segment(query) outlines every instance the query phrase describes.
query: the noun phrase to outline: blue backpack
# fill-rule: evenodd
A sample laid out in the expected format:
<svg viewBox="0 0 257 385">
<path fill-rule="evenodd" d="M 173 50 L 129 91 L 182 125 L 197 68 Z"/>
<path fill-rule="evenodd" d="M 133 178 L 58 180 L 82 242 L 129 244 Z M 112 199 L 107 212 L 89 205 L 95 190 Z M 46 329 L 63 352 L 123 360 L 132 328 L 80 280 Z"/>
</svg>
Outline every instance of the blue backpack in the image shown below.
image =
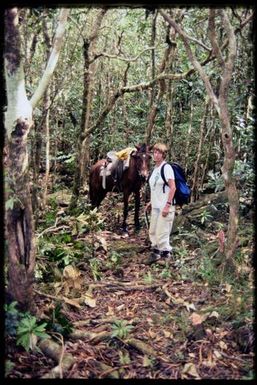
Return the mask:
<svg viewBox="0 0 257 385">
<path fill-rule="evenodd" d="M 169 164 L 172 168 L 174 172 L 175 181 L 176 189 L 174 197 L 175 201 L 176 204 L 181 206 L 185 204 L 189 203 L 190 196 L 191 194 L 191 190 L 188 184 L 187 183 L 184 171 L 180 165 L 174 162 L 173 163 L 167 162 L 162 167 L 160 173 L 161 171 L 161 176 L 164 182 L 163 188 L 163 192 L 165 192 L 165 186 L 169 186 L 165 178 L 164 173 L 164 168 L 166 164 Z"/>
</svg>

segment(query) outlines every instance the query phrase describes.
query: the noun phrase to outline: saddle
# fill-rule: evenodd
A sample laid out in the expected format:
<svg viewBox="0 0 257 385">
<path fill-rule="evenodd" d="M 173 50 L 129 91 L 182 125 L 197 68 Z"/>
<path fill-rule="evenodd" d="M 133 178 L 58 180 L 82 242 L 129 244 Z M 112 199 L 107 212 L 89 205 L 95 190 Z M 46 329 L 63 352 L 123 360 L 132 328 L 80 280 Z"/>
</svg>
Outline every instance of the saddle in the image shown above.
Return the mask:
<svg viewBox="0 0 257 385">
<path fill-rule="evenodd" d="M 106 160 L 105 164 L 101 167 L 100 171 L 100 175 L 102 178 L 102 185 L 103 189 L 106 189 L 106 177 L 110 175 L 111 175 L 113 179 L 119 190 L 120 191 L 122 191 L 122 186 L 121 181 L 123 173 L 129 166 L 130 154 L 137 149 L 134 148 L 128 147 L 118 152 L 114 151 L 109 151 L 107 154 Z"/>
</svg>

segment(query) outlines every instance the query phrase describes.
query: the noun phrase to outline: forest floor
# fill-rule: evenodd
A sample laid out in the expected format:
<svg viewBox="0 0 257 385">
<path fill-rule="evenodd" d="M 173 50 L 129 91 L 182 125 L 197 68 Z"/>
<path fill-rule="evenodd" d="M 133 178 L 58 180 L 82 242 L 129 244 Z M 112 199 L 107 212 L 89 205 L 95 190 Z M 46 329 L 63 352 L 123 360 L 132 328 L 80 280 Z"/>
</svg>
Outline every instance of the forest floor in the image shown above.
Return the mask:
<svg viewBox="0 0 257 385">
<path fill-rule="evenodd" d="M 27 352 L 20 346 L 11 347 L 11 342 L 7 352 L 7 359 L 13 364 L 6 377 L 11 378 L 42 378 L 53 377 L 89 379 L 93 378 L 154 379 L 254 379 L 253 363 L 254 359 L 253 342 L 253 274 L 250 261 L 253 250 L 253 241 L 249 234 L 240 247 L 237 272 L 225 275 L 220 264 L 215 263 L 218 253 L 218 242 L 214 231 L 194 227 L 185 233 L 179 232 L 172 236 L 174 251 L 172 261 L 148 265 L 144 263 L 149 255 L 149 248 L 147 230 L 144 224 L 139 233 L 133 233 L 132 216 L 129 216 L 129 237 L 125 237 L 113 228 L 97 230 L 94 234 L 82 231 L 66 243 L 66 249 L 73 246 L 76 239 L 78 249 L 82 244 L 93 245 L 94 255 L 89 258 L 86 251 L 75 265 L 71 262 L 63 269 L 55 270 L 51 279 L 38 280 L 35 288 L 38 317 L 47 321 L 55 308 L 57 318 L 56 303 L 61 303 L 61 313 L 72 326 L 72 331 L 64 338 L 59 334 L 49 333 L 54 341 L 58 342 L 62 346 L 57 375 L 54 357 L 36 350 Z M 102 217 L 116 225 L 107 202 L 100 210 Z M 44 240 L 45 244 L 62 231 L 56 224 L 57 232 Z M 252 227 L 252 223 L 244 220 L 244 228 Z M 66 368 L 65 355 L 71 359 Z M 50 270 L 51 264 L 44 271 Z"/>
</svg>

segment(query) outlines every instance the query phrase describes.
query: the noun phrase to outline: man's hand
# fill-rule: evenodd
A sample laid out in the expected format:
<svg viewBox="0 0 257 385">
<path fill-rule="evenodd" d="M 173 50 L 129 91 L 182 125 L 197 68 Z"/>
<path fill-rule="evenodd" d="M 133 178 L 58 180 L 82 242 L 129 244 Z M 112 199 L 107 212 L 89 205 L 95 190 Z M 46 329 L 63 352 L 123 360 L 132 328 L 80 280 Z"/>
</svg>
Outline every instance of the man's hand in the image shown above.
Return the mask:
<svg viewBox="0 0 257 385">
<path fill-rule="evenodd" d="M 162 216 L 165 217 L 168 215 L 170 209 L 170 205 L 166 204 L 163 209 L 162 212 Z"/>
</svg>

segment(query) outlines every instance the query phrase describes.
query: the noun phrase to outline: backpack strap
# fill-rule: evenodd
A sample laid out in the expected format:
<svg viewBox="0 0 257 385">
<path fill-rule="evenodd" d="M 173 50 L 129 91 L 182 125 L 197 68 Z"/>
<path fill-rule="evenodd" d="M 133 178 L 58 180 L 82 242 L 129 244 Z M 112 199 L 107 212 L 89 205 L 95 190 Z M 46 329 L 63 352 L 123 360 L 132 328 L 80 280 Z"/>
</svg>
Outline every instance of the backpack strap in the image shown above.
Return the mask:
<svg viewBox="0 0 257 385">
<path fill-rule="evenodd" d="M 174 175 L 175 177 L 175 173 L 171 163 L 166 162 L 162 167 L 160 172 L 161 174 L 161 176 L 164 182 L 163 187 L 163 193 L 165 193 L 165 186 L 169 186 L 169 185 L 165 178 L 164 171 L 164 167 L 166 164 L 171 165 L 169 166 L 173 169 Z M 175 197 L 174 195 L 172 204 L 175 205 L 176 199 L 175 201 Z"/>
<path fill-rule="evenodd" d="M 164 182 L 163 187 L 163 193 L 165 193 L 165 186 L 169 186 L 169 185 L 165 178 L 164 170 L 164 166 L 167 164 L 169 164 L 172 168 L 171 164 L 170 164 L 166 162 L 166 164 L 165 162 L 161 168 L 160 173 L 162 178 Z"/>
</svg>

